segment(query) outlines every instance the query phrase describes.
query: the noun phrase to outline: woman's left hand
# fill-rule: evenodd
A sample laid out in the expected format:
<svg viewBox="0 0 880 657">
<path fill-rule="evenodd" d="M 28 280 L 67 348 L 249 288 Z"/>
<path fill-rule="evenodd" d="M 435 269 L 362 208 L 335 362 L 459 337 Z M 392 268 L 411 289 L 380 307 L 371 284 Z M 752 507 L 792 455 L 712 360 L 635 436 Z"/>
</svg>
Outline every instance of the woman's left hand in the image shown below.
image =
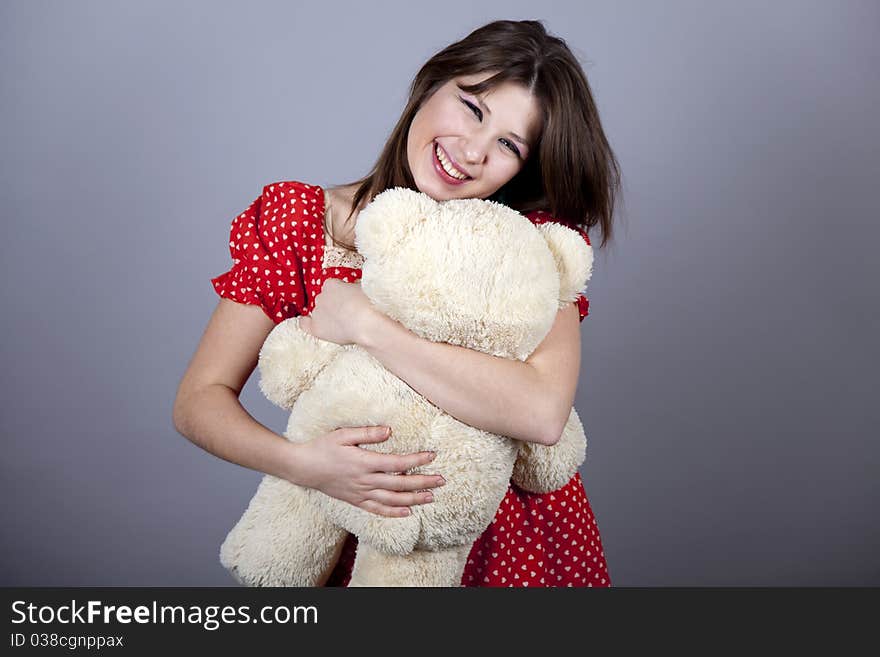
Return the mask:
<svg viewBox="0 0 880 657">
<path fill-rule="evenodd" d="M 326 278 L 322 285 L 321 291 L 316 298 L 314 308 L 308 316 L 300 316 L 299 327 L 316 338 L 342 345 L 357 343 L 360 332 L 370 314 L 376 310 L 362 289 L 360 282 L 347 283 L 335 278 Z"/>
</svg>

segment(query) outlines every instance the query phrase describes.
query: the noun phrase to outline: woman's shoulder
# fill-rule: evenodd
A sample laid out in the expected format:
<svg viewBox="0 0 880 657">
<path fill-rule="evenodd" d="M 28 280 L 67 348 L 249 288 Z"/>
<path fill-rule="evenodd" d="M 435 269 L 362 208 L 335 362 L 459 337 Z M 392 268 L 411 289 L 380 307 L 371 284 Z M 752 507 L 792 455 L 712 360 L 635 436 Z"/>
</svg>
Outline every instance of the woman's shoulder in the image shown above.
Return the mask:
<svg viewBox="0 0 880 657">
<path fill-rule="evenodd" d="M 264 185 L 254 220 L 257 234 L 267 247 L 280 246 L 284 250 L 306 255 L 315 250 L 317 244 L 323 242 L 324 233 L 323 222 L 325 214 L 325 192 L 320 185 L 294 180 L 279 180 Z"/>
<path fill-rule="evenodd" d="M 280 180 L 264 185 L 261 193 L 246 210 L 233 219 L 230 228 L 230 252 L 236 265 L 245 263 L 255 268 L 259 261 L 267 265 L 269 260 L 281 262 L 286 266 L 292 266 L 292 260 L 312 260 L 323 240 L 324 194 L 321 186 L 296 180 Z"/>
<path fill-rule="evenodd" d="M 314 183 L 310 183 L 299 180 L 278 180 L 264 185 L 263 190 L 264 194 L 279 195 L 283 193 L 290 195 L 295 193 L 299 197 L 305 199 L 320 194 L 323 190 L 322 186 Z"/>
<path fill-rule="evenodd" d="M 276 323 L 288 317 L 305 312 L 309 301 L 307 294 L 315 283 L 323 238 L 324 195 L 321 186 L 294 180 L 284 180 L 264 184 L 261 193 L 246 210 L 232 220 L 229 235 L 229 251 L 233 261 L 230 270 L 211 280 L 217 293 L 238 302 L 261 305 L 268 316 Z"/>
<path fill-rule="evenodd" d="M 263 187 L 261 198 L 261 216 L 267 220 L 285 217 L 323 217 L 325 200 L 325 191 L 320 185 L 307 183 L 297 180 L 283 180 L 269 183 Z"/>
</svg>

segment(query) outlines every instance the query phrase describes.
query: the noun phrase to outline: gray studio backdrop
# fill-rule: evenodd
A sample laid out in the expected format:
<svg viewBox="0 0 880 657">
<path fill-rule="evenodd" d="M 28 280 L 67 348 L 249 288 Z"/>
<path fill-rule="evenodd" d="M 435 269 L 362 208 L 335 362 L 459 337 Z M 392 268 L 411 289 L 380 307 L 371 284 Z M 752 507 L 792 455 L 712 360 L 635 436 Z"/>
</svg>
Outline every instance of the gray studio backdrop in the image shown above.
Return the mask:
<svg viewBox="0 0 880 657">
<path fill-rule="evenodd" d="M 877 427 L 878 239 L 880 8 L 876 2 L 470 2 L 418 3 L 150 2 L 3 2 L 0 6 L 0 129 L 2 133 L 2 489 L 1 585 L 233 585 L 217 560 L 218 547 L 260 481 L 260 474 L 213 458 L 176 433 L 170 420 L 175 389 L 217 300 L 209 279 L 229 268 L 228 225 L 271 181 L 293 179 L 325 185 L 347 183 L 369 168 L 402 109 L 409 80 L 430 54 L 489 20 L 538 18 L 570 44 L 585 65 L 609 137 L 624 170 L 624 198 L 615 246 L 599 254 L 590 288 L 591 316 L 582 323 L 583 361 L 576 403 L 591 442 L 582 474 L 600 528 L 613 585 L 880 585 Z M 286 414 L 263 399 L 252 376 L 242 403 L 257 419 L 280 433 Z"/>
</svg>

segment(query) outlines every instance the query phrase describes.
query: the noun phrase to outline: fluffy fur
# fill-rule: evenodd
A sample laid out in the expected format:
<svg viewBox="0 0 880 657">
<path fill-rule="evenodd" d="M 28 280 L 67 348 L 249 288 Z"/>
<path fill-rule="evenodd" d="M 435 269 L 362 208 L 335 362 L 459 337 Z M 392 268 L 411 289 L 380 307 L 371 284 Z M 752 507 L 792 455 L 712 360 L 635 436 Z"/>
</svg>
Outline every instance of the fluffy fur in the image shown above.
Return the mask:
<svg viewBox="0 0 880 657">
<path fill-rule="evenodd" d="M 411 515 L 402 519 L 379 516 L 315 491 L 266 475 L 247 509 L 221 546 L 221 563 L 246 585 L 320 586 L 334 566 L 348 531 L 359 537 L 351 586 L 458 586 L 471 545 L 491 522 L 511 480 L 531 492 L 546 492 L 564 486 L 584 460 L 587 439 L 574 408 L 559 443 L 551 447 L 525 443 L 465 425 L 430 403 L 358 346 L 327 343 L 301 331 L 296 317 L 274 327 L 259 354 L 260 388 L 271 401 L 292 411 L 285 434 L 290 441 L 303 442 L 343 426 L 389 425 L 394 430 L 389 440 L 362 448 L 388 453 L 437 452 L 429 467 L 410 470 L 442 473 L 448 484 L 434 490 L 434 503 L 413 506 Z M 397 187 L 379 194 L 359 215 L 355 242 L 364 260 L 361 285 L 374 306 L 425 339 L 463 346 L 505 358 L 525 360 L 548 333 L 559 309 L 585 288 L 592 269 L 592 250 L 575 231 L 557 224 L 536 225 L 505 205 L 477 199 L 437 202 L 421 193 Z"/>
</svg>

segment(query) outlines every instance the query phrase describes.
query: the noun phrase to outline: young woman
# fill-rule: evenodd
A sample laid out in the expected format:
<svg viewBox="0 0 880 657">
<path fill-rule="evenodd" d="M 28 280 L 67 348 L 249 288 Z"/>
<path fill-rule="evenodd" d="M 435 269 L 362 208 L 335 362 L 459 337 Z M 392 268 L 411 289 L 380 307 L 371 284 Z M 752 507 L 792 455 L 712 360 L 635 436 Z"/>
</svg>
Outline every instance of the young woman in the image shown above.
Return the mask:
<svg viewBox="0 0 880 657">
<path fill-rule="evenodd" d="M 357 182 L 330 189 L 298 181 L 272 183 L 232 224 L 229 242 L 234 267 L 211 281 L 221 297 L 180 385 L 174 407 L 174 426 L 191 441 L 223 459 L 312 488 L 375 513 L 390 516 L 407 515 L 410 505 L 432 503 L 431 489 L 444 484 L 441 473 L 430 475 L 394 475 L 431 461 L 431 453 L 387 455 L 357 447 L 387 439 L 386 427 L 345 427 L 296 446 L 253 419 L 239 403 L 239 393 L 256 366 L 261 345 L 275 324 L 301 314 L 301 327 L 322 340 L 360 345 L 427 399 L 466 424 L 525 441 L 553 444 L 558 440 L 574 400 L 580 361 L 579 323 L 589 312 L 585 296 L 560 311 L 548 336 L 525 362 L 503 359 L 453 345 L 426 341 L 374 308 L 360 288 L 358 255 L 353 246 L 357 213 L 379 192 L 397 185 L 420 191 L 435 199 L 484 198 L 505 203 L 537 222 L 560 221 L 580 231 L 589 245 L 588 229 L 600 224 L 604 246 L 610 237 L 620 169 L 604 135 L 584 72 L 563 40 L 549 35 L 538 21 L 495 21 L 432 56 L 415 77 L 406 108 L 371 173 Z M 579 474 L 554 494 L 531 495 L 512 484 L 491 525 L 472 548 L 461 583 L 466 586 L 611 586 L 598 529 Z M 357 539 L 350 537 L 326 585 L 347 584 Z"/>
</svg>

